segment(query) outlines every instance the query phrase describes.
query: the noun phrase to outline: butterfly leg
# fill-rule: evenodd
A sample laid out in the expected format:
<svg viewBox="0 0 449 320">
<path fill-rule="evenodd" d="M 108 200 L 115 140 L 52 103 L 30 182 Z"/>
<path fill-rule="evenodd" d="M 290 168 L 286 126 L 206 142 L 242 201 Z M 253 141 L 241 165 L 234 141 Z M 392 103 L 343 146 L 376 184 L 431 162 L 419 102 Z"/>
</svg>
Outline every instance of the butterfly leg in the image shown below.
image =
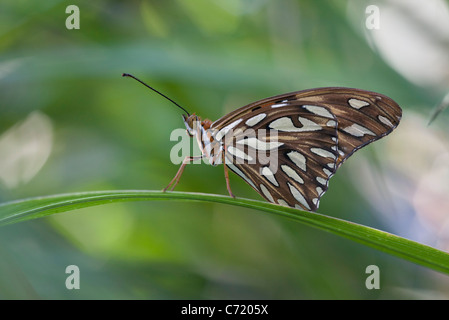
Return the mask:
<svg viewBox="0 0 449 320">
<path fill-rule="evenodd" d="M 232 192 L 230 186 L 229 176 L 228 172 L 228 168 L 225 163 L 225 157 L 224 152 L 222 156 L 222 160 L 224 167 L 224 171 L 226 183 L 228 192 L 230 196 L 230 197 L 235 198 L 235 196 Z"/>
<path fill-rule="evenodd" d="M 193 161 L 198 160 L 199 160 L 203 157 L 201 156 L 192 157 L 186 156 L 188 157 L 185 157 L 182 163 L 182 164 L 178 170 L 177 174 L 175 176 L 170 182 L 163 190 L 163 192 L 167 191 L 170 188 L 171 191 L 173 191 L 175 187 L 178 183 L 186 165 Z M 171 189 L 170 187 L 171 185 Z"/>
</svg>

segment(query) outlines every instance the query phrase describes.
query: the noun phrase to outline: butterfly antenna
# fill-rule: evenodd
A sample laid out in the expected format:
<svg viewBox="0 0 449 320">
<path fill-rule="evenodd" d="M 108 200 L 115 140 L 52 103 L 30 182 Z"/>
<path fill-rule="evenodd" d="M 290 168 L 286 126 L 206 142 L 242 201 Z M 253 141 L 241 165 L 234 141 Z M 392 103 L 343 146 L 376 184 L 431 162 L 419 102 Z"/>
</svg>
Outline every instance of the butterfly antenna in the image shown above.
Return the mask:
<svg viewBox="0 0 449 320">
<path fill-rule="evenodd" d="M 190 115 L 190 113 L 185 109 L 177 103 L 168 97 L 157 90 L 153 88 L 139 79 L 132 75 L 127 73 L 123 73 L 122 76 L 125 77 L 129 77 L 134 79 L 142 84 L 148 88 L 152 90 L 168 100 L 184 111 L 189 117 Z"/>
</svg>

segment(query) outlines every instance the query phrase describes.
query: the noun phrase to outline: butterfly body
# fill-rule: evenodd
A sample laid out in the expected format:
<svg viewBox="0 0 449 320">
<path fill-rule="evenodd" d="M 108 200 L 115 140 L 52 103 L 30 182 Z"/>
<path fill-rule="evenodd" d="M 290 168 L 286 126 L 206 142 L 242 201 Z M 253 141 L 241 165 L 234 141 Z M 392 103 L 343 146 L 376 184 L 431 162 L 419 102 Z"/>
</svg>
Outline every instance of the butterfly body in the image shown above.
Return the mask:
<svg viewBox="0 0 449 320">
<path fill-rule="evenodd" d="M 374 92 L 348 88 L 318 88 L 284 94 L 264 99 L 235 110 L 214 122 L 207 120 L 202 121 L 197 115 L 183 116 L 188 133 L 196 139 L 203 157 L 207 158 L 211 165 L 223 164 L 241 177 L 268 201 L 282 205 L 313 211 L 318 208 L 320 198 L 327 190 L 329 180 L 343 162 L 358 149 L 390 133 L 399 123 L 402 112 L 400 108 L 392 99 Z M 228 191 L 232 195 L 227 178 Z"/>
</svg>

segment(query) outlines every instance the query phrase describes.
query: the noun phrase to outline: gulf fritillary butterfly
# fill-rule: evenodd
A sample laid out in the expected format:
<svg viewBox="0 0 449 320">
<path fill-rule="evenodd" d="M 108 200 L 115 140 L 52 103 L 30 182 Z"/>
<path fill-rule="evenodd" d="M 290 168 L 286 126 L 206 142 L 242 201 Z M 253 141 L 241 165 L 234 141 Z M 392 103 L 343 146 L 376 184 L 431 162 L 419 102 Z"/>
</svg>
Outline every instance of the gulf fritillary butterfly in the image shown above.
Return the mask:
<svg viewBox="0 0 449 320">
<path fill-rule="evenodd" d="M 227 188 L 230 196 L 234 198 L 229 183 L 228 168 L 241 177 L 262 196 L 270 202 L 303 210 L 316 211 L 321 198 L 328 188 L 329 180 L 344 161 L 360 148 L 387 135 L 398 126 L 403 111 L 397 103 L 382 94 L 358 89 L 335 87 L 311 89 L 284 94 L 264 99 L 240 108 L 228 114 L 214 122 L 189 113 L 177 103 L 130 74 L 122 74 L 136 80 L 172 102 L 184 111 L 183 119 L 189 135 L 196 138 L 202 155 L 198 157 L 186 157 L 174 178 L 164 190 L 175 187 L 179 180 L 186 165 L 191 162 L 200 158 L 207 158 L 212 165 L 225 164 L 224 169 Z M 263 161 L 257 153 L 264 153 L 271 162 Z"/>
</svg>

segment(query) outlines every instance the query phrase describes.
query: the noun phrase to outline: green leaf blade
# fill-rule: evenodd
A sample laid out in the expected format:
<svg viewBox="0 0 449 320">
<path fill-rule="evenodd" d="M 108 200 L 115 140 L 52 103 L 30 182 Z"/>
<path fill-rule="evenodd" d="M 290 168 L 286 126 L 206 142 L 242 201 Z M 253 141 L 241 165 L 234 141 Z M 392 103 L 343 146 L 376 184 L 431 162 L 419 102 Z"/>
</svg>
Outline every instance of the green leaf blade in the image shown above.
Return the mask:
<svg viewBox="0 0 449 320">
<path fill-rule="evenodd" d="M 262 201 L 240 198 L 232 198 L 220 195 L 196 193 L 129 190 L 123 191 L 105 191 L 74 193 L 24 199 L 0 204 L 0 226 L 21 222 L 46 216 L 57 213 L 111 203 L 134 201 L 153 201 L 157 200 L 184 201 L 198 201 L 218 203 L 249 208 L 280 216 L 338 235 L 392 255 L 449 275 L 449 254 L 443 251 L 376 229 L 351 222 L 317 213 L 313 213 L 285 207 Z"/>
</svg>

